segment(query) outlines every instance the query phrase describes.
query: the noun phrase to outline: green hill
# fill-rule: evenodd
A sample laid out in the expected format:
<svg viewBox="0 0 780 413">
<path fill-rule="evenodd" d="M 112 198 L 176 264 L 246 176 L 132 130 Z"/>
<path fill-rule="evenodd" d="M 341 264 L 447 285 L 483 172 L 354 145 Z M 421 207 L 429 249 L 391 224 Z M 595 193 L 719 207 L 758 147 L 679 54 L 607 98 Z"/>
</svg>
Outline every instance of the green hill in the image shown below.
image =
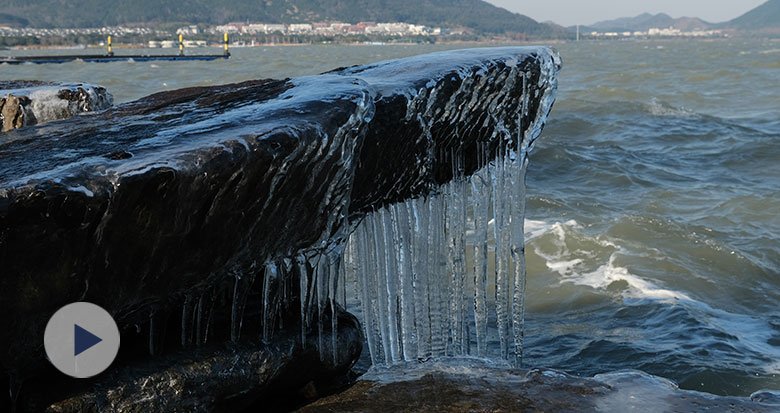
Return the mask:
<svg viewBox="0 0 780 413">
<path fill-rule="evenodd" d="M 564 31 L 545 24 L 541 24 L 526 16 L 510 12 L 480 0 L 202 0 L 178 1 L 166 0 L 0 0 L 0 23 L 46 28 L 96 27 L 126 24 L 179 22 L 221 24 L 233 21 L 248 21 L 272 23 L 286 23 L 328 21 L 355 23 L 360 21 L 401 22 L 448 27 L 467 27 L 483 33 L 522 32 L 534 37 L 554 37 L 566 35 Z"/>
<path fill-rule="evenodd" d="M 754 31 L 768 29 L 780 29 L 780 0 L 770 0 L 765 3 L 739 17 L 723 24 L 726 27 Z"/>
</svg>

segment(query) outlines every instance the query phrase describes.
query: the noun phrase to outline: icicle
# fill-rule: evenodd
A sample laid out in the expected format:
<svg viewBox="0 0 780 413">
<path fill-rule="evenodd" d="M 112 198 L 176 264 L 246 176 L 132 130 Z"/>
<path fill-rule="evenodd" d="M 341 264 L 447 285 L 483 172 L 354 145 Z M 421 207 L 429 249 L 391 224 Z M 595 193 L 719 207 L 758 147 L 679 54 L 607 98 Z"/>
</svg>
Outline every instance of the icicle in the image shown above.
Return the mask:
<svg viewBox="0 0 780 413">
<path fill-rule="evenodd" d="M 279 278 L 278 268 L 275 262 L 267 262 L 265 265 L 265 269 L 262 294 L 263 300 L 262 307 L 263 313 L 262 318 L 263 322 L 262 329 L 262 337 L 264 342 L 268 342 L 270 340 L 273 327 L 274 302 L 273 304 L 274 296 L 273 285 Z"/>
<path fill-rule="evenodd" d="M 19 395 L 21 392 L 23 381 L 17 374 L 11 373 L 9 375 L 9 393 L 11 404 L 11 412 L 17 411 L 17 404 Z"/>
<path fill-rule="evenodd" d="M 345 243 L 343 253 L 340 258 L 338 278 L 336 285 L 336 305 L 340 305 L 343 310 L 347 307 L 347 299 L 346 282 L 351 264 L 351 244 Z"/>
<path fill-rule="evenodd" d="M 296 265 L 298 269 L 300 293 L 300 307 L 301 339 L 301 344 L 304 349 L 306 345 L 306 334 L 308 323 L 307 311 L 308 289 L 309 280 L 308 279 L 308 272 L 306 264 L 306 259 L 304 255 L 298 255 L 296 258 Z"/>
<path fill-rule="evenodd" d="M 398 254 L 398 264 L 397 268 L 399 284 L 399 310 L 402 352 L 403 360 L 413 360 L 417 355 L 417 346 L 415 324 L 414 293 L 412 276 L 411 239 L 410 217 L 406 204 L 400 203 L 391 207 L 394 218 L 395 226 L 394 236 Z"/>
<path fill-rule="evenodd" d="M 514 364 L 519 367 L 522 363 L 524 324 L 524 306 L 526 283 L 526 275 L 524 251 L 524 226 L 525 204 L 525 175 L 527 159 L 524 152 L 515 163 L 512 176 L 512 191 L 511 200 L 512 206 L 511 239 L 511 252 L 513 260 L 513 273 L 512 328 L 514 339 Z"/>
<path fill-rule="evenodd" d="M 282 311 L 286 312 L 289 311 L 292 304 L 290 298 L 294 296 L 294 292 L 292 291 L 294 279 L 293 281 L 294 267 L 293 260 L 289 258 L 286 258 L 281 261 L 283 274 L 280 278 L 281 288 L 282 293 L 281 296 L 281 300 L 277 300 L 276 306 L 275 315 L 279 315 Z M 280 330 L 284 329 L 284 323 L 285 317 L 278 317 L 279 327 Z"/>
<path fill-rule="evenodd" d="M 203 330 L 205 326 L 205 321 L 203 317 L 204 311 L 204 295 L 200 295 L 196 308 L 196 319 L 195 342 L 196 346 L 200 346 L 205 341 L 203 338 Z"/>
<path fill-rule="evenodd" d="M 429 237 L 428 252 L 428 279 L 429 285 L 428 290 L 429 316 L 431 324 L 431 356 L 441 356 L 445 354 L 446 346 L 449 336 L 446 296 L 447 296 L 448 286 L 446 270 L 446 263 L 444 233 L 444 206 L 443 197 L 439 195 L 433 195 L 428 198 L 428 233 Z"/>
<path fill-rule="evenodd" d="M 182 307 L 181 326 L 181 346 L 186 349 L 191 343 L 192 326 L 193 312 L 192 298 L 190 295 L 186 295 L 184 303 Z"/>
<path fill-rule="evenodd" d="M 506 185 L 506 158 L 502 155 L 496 160 L 497 166 L 493 178 L 493 192 L 495 256 L 495 291 L 496 315 L 501 358 L 509 359 L 509 349 L 512 331 L 509 325 L 509 319 L 512 313 L 511 300 L 512 295 L 510 269 L 512 258 L 510 254 L 511 215 L 509 197 Z"/>
<path fill-rule="evenodd" d="M 316 297 L 317 305 L 317 325 L 318 335 L 317 348 L 321 358 L 323 357 L 324 349 L 324 332 L 325 310 L 327 309 L 328 287 L 328 281 L 330 277 L 330 266 L 326 255 L 317 254 L 310 258 L 310 262 L 315 271 L 313 282 L 316 288 L 316 290 L 313 296 Z"/>
<path fill-rule="evenodd" d="M 477 355 L 485 358 L 487 351 L 487 321 L 488 317 L 487 300 L 488 229 L 490 201 L 489 187 L 485 181 L 485 177 L 483 173 L 478 173 L 473 176 L 471 181 L 474 210 L 473 216 L 475 229 L 474 250 L 474 269 L 473 273 L 475 290 L 474 301 L 474 315 L 477 346 Z"/>
<path fill-rule="evenodd" d="M 379 265 L 385 264 L 379 273 L 384 277 L 384 285 L 379 288 L 386 288 L 387 298 L 385 303 L 386 309 L 386 327 L 388 331 L 388 343 L 385 347 L 389 358 L 388 362 L 402 361 L 400 342 L 401 342 L 399 324 L 400 311 L 398 300 L 398 278 L 397 249 L 394 236 L 394 221 L 391 210 L 385 208 L 375 213 L 378 245 L 377 250 L 378 256 L 383 257 L 378 261 Z"/>
<path fill-rule="evenodd" d="M 418 342 L 417 359 L 428 359 L 431 355 L 431 329 L 429 313 L 428 254 L 429 241 L 428 236 L 428 223 L 427 206 L 423 200 L 418 198 L 410 201 L 412 213 L 413 241 L 412 253 L 413 267 L 414 297 L 415 319 L 417 323 Z"/>
<path fill-rule="evenodd" d="M 331 329 L 331 351 L 334 365 L 337 365 L 338 329 L 337 304 L 337 295 L 338 297 L 337 287 L 338 281 L 342 266 L 343 252 L 342 248 L 336 247 L 333 251 L 329 251 L 327 257 L 329 268 L 328 291 L 328 303 L 330 307 Z"/>
<path fill-rule="evenodd" d="M 381 347 L 379 343 L 379 330 L 377 316 L 375 294 L 376 296 L 376 272 L 372 265 L 373 253 L 373 236 L 370 232 L 370 225 L 366 222 L 356 230 L 358 256 L 359 262 L 359 283 L 360 299 L 364 321 L 364 326 L 366 338 L 373 364 L 378 365 L 384 364 Z"/>
<path fill-rule="evenodd" d="M 164 315 L 160 310 L 154 309 L 150 312 L 149 329 L 149 351 L 150 355 L 157 355 L 161 354 L 165 335 L 166 321 Z"/>
<path fill-rule="evenodd" d="M 240 329 L 241 317 L 239 313 L 240 303 L 239 295 L 241 291 L 240 284 L 240 274 L 234 274 L 234 286 L 233 297 L 231 307 L 231 339 L 234 343 L 238 341 L 240 334 Z"/>
<path fill-rule="evenodd" d="M 454 195 L 446 202 L 446 227 L 448 247 L 448 270 L 451 275 L 451 287 L 449 296 L 450 308 L 450 328 L 452 339 L 448 355 L 462 355 L 468 353 L 464 340 L 468 342 L 467 328 L 468 320 L 464 313 L 465 309 L 463 297 L 465 296 L 464 284 L 466 280 L 466 273 L 465 268 L 466 262 L 464 237 L 466 228 L 466 200 L 465 180 L 462 176 L 462 158 L 457 154 L 453 160 L 453 180 L 450 184 L 449 191 Z"/>
<path fill-rule="evenodd" d="M 368 241 L 373 243 L 373 271 L 375 271 L 377 277 L 377 281 L 375 285 L 377 301 L 377 317 L 379 322 L 380 332 L 380 336 L 386 364 L 391 364 L 393 360 L 393 349 L 391 345 L 393 338 L 393 323 L 390 323 L 391 315 L 391 310 L 390 306 L 391 298 L 391 294 L 388 289 L 387 272 L 385 257 L 387 250 L 385 245 L 384 232 L 384 228 L 382 222 L 381 214 L 375 212 L 368 217 L 370 220 L 370 233 L 372 239 Z"/>
</svg>

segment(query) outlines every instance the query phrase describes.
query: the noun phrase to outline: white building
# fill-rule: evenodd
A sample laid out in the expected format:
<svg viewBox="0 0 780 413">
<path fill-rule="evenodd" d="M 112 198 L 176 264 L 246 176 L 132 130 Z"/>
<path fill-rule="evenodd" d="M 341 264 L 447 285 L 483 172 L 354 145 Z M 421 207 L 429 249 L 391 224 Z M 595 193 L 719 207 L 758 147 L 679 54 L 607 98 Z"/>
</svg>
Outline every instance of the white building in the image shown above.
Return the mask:
<svg viewBox="0 0 780 413">
<path fill-rule="evenodd" d="M 187 35 L 195 35 L 199 33 L 200 31 L 197 25 L 188 25 L 190 26 L 182 27 L 176 30 L 176 34 Z"/>
<path fill-rule="evenodd" d="M 298 34 L 301 33 L 311 33 L 313 28 L 311 24 L 292 24 L 288 26 L 288 28 L 289 32 Z"/>
<path fill-rule="evenodd" d="M 267 35 L 268 34 L 276 32 L 286 33 L 287 32 L 287 28 L 285 25 L 281 24 L 265 24 L 264 31 Z"/>
</svg>

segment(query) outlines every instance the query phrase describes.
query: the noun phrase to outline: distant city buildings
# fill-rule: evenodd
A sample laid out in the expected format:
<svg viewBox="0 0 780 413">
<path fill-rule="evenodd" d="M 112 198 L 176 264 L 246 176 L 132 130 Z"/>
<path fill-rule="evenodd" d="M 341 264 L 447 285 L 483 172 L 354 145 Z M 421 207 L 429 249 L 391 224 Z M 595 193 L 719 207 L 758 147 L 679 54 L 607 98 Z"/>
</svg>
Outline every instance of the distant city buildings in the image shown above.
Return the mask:
<svg viewBox="0 0 780 413">
<path fill-rule="evenodd" d="M 200 33 L 200 30 L 197 25 L 188 25 L 190 26 L 182 27 L 176 30 L 176 35 L 180 34 L 184 36 L 189 35 L 196 35 Z"/>
<path fill-rule="evenodd" d="M 118 36 L 127 35 L 160 35 L 169 36 L 170 32 L 161 31 L 146 27 L 126 27 L 122 26 L 94 28 L 74 28 L 52 29 L 28 28 L 18 28 L 0 25 L 0 36 L 9 37 L 64 37 L 74 35 L 92 35 L 94 34 Z"/>
<path fill-rule="evenodd" d="M 639 38 L 662 37 L 725 37 L 728 35 L 720 30 L 704 30 L 682 31 L 672 27 L 667 28 L 651 28 L 647 31 L 643 31 L 607 32 L 602 32 L 592 31 L 589 35 L 594 38 Z"/>
<path fill-rule="evenodd" d="M 287 24 L 282 24 L 255 22 L 232 22 L 222 25 L 207 27 L 200 25 L 186 25 L 175 30 L 175 34 L 190 38 L 184 46 L 191 47 L 203 46 L 205 36 L 221 35 L 227 33 L 234 35 L 276 35 L 305 37 L 310 36 L 342 36 L 348 39 L 350 36 L 391 37 L 430 36 L 455 36 L 464 34 L 464 30 L 452 30 L 444 28 L 396 22 L 361 22 L 354 24 L 338 22 L 322 22 Z M 178 41 L 173 39 L 174 33 L 146 27 L 128 27 L 124 26 L 93 28 L 67 29 L 51 29 L 19 28 L 0 24 L 0 37 L 66 38 L 75 35 L 112 35 L 118 40 L 125 36 L 146 37 L 142 40 L 150 47 L 178 47 Z M 727 37 L 728 34 L 720 30 L 701 30 L 683 31 L 670 27 L 668 28 L 652 28 L 646 31 L 602 32 L 595 31 L 581 35 L 582 38 L 599 39 L 629 39 L 687 37 Z"/>
<path fill-rule="evenodd" d="M 388 23 L 362 22 L 355 24 L 342 23 L 338 22 L 332 23 L 290 24 L 291 25 L 277 24 L 231 22 L 227 24 L 213 27 L 207 31 L 217 34 L 224 32 L 242 34 L 267 34 L 280 33 L 286 35 L 313 35 L 336 36 L 363 35 L 380 35 L 399 36 L 422 35 L 439 35 L 447 33 L 441 28 L 431 28 L 426 26 L 403 23 Z"/>
</svg>

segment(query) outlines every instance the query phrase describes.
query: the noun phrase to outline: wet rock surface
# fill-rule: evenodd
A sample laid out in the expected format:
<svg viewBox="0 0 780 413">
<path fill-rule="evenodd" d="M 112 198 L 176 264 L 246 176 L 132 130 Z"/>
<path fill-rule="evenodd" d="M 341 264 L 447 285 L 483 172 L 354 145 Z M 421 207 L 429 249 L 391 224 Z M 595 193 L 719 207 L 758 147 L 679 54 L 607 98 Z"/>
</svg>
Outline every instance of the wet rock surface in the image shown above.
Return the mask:
<svg viewBox="0 0 780 413">
<path fill-rule="evenodd" d="M 506 116 L 523 117 L 531 124 L 544 94 L 534 92 L 549 86 L 541 75 L 543 68 L 559 64 L 553 52 L 545 48 L 501 48 L 441 53 L 347 69 L 317 76 L 285 80 L 260 80 L 222 86 L 193 88 L 161 93 L 97 113 L 7 133 L 0 145 L 0 311 L 13 316 L 0 319 L 0 366 L 10 380 L 12 394 L 20 394 L 18 384 L 53 375 L 43 354 L 42 337 L 47 318 L 60 307 L 74 301 L 90 301 L 107 309 L 118 322 L 123 337 L 119 357 L 132 367 L 141 352 L 160 357 L 221 342 L 240 343 L 275 330 L 318 334 L 317 351 L 323 355 L 326 330 L 338 328 L 323 318 L 343 291 L 337 285 L 339 248 L 351 226 L 367 212 L 379 205 L 426 194 L 452 177 L 451 156 L 459 151 L 466 160 L 462 174 L 475 171 L 485 151 L 475 149 L 507 144 L 495 140 Z M 198 362 L 186 360 L 177 368 L 160 361 L 160 375 Z M 210 315 L 220 313 L 224 331 L 217 335 L 215 323 Z M 177 340 L 164 347 L 159 342 L 165 330 Z M 37 399 L 21 387 L 20 403 Z M 253 336 L 245 331 L 248 325 L 263 327 Z M 121 362 L 103 374 L 119 374 Z M 254 306 L 257 313 L 244 317 L 245 308 Z M 510 101 L 499 110 L 494 110 L 496 101 Z M 141 376 L 125 382 L 130 389 Z M 458 111 L 443 110 L 454 103 Z M 108 400 L 98 395 L 89 400 Z"/>
<path fill-rule="evenodd" d="M 0 131 L 5 132 L 15 129 L 72 117 L 80 113 L 98 111 L 110 107 L 113 103 L 113 96 L 104 88 L 99 86 L 84 84 L 61 84 L 46 82 L 20 80 L 22 81 L 0 81 Z"/>
<path fill-rule="evenodd" d="M 590 378 L 581 378 L 550 370 L 513 370 L 488 361 L 476 359 L 433 361 L 416 365 L 404 365 L 384 370 L 372 370 L 353 386 L 344 392 L 321 399 L 298 410 L 302 412 L 557 412 L 601 411 L 606 412 L 644 411 L 683 412 L 718 411 L 743 412 L 772 412 L 775 406 L 757 403 L 746 398 L 720 397 L 702 393 L 680 390 L 670 381 L 635 371 L 615 373 Z"/>
<path fill-rule="evenodd" d="M 67 412 L 173 412 L 252 411 L 285 410 L 303 400 L 317 397 L 316 387 L 325 388 L 346 375 L 353 362 L 359 355 L 363 340 L 358 322 L 351 314 L 341 311 L 339 315 L 338 330 L 335 337 L 326 336 L 327 348 L 317 349 L 317 335 L 309 335 L 305 343 L 301 343 L 299 336 L 290 332 L 278 334 L 270 344 L 257 338 L 258 334 L 249 334 L 252 338 L 236 343 L 224 342 L 176 352 L 165 356 L 125 363 L 87 383 L 62 380 L 43 394 L 31 394 L 20 408 L 26 411 Z M 329 345 L 333 339 L 339 345 L 334 348 Z M 251 328 L 247 333 L 256 333 Z"/>
</svg>

